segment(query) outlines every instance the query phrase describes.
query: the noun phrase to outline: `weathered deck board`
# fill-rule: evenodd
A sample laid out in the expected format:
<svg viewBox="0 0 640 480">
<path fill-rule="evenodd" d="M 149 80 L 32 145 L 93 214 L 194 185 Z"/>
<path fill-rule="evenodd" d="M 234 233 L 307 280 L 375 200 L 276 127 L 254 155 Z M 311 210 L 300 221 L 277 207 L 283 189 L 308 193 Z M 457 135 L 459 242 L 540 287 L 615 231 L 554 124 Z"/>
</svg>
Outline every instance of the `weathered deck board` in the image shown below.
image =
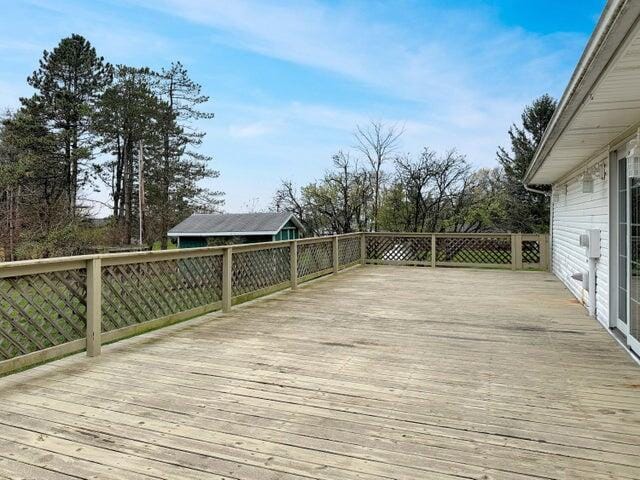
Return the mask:
<svg viewBox="0 0 640 480">
<path fill-rule="evenodd" d="M 549 273 L 373 266 L 360 268 L 238 308 L 228 315 L 214 314 L 104 347 L 102 356 L 90 359 L 77 355 L 0 380 L 0 478 L 103 478 L 326 479 L 573 479 L 640 479 L 640 369 Z"/>
</svg>

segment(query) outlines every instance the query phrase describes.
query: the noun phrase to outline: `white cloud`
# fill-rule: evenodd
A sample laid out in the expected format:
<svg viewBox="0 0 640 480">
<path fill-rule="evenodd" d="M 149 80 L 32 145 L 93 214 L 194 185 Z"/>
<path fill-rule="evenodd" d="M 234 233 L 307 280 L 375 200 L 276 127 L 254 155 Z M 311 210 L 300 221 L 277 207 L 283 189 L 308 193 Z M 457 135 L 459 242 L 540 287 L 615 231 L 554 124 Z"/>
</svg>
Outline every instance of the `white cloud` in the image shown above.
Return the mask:
<svg viewBox="0 0 640 480">
<path fill-rule="evenodd" d="M 213 41 L 302 65 L 325 70 L 358 83 L 365 89 L 373 89 L 399 101 L 415 103 L 402 121 L 424 124 L 424 131 L 444 132 L 447 137 L 456 136 L 468 145 L 494 144 L 491 150 L 483 149 L 483 164 L 493 159 L 495 147 L 504 140 L 507 127 L 517 119 L 524 104 L 548 90 L 558 95 L 581 43 L 586 40 L 581 34 L 561 33 L 546 36 L 500 25 L 486 10 L 458 10 L 430 7 L 414 20 L 412 28 L 406 28 L 406 20 L 394 22 L 393 15 L 385 18 L 379 8 L 400 8 L 375 4 L 375 15 L 368 12 L 367 4 L 325 4 L 314 1 L 218 0 L 138 0 L 140 4 L 210 27 Z M 378 117 L 375 107 L 365 115 L 355 112 L 335 114 L 335 108 L 317 106 L 305 106 L 305 113 L 313 114 L 316 122 L 347 123 L 351 129 L 367 115 Z M 402 5 L 410 12 L 414 6 L 410 2 Z M 295 114 L 295 105 L 286 107 Z"/>
<path fill-rule="evenodd" d="M 95 2 L 78 2 L 74 0 L 58 0 L 54 2 L 43 0 L 28 0 L 28 4 L 46 15 L 47 23 L 38 22 L 38 27 L 29 29 L 29 41 L 16 42 L 11 41 L 9 45 L 14 44 L 14 51 L 18 47 L 24 49 L 30 46 L 37 50 L 34 61 L 44 49 L 51 50 L 63 35 L 80 34 L 88 38 L 99 53 L 112 63 L 129 63 L 135 65 L 140 62 L 141 54 L 158 56 L 165 59 L 172 60 L 176 53 L 171 41 L 142 25 L 142 19 L 124 15 L 117 10 L 111 10 Z M 28 18 L 24 20 L 28 26 Z"/>
<path fill-rule="evenodd" d="M 405 32 L 403 25 L 369 16 L 364 8 L 330 6 L 313 1 L 277 1 L 236 0 L 232 2 L 215 0 L 138 0 L 143 4 L 212 28 L 212 37 L 218 42 L 298 64 L 324 69 L 359 81 L 364 84 L 388 90 L 401 97 L 421 101 L 445 100 L 449 102 L 476 100 L 483 92 L 479 85 L 496 94 L 499 88 L 517 91 L 531 73 L 531 62 L 537 66 L 544 58 L 556 67 L 576 41 L 584 41 L 584 37 L 566 33 L 544 36 L 530 33 L 518 28 L 505 28 L 496 23 L 482 11 L 461 11 L 432 8 L 423 18 L 423 29 Z"/>
<path fill-rule="evenodd" d="M 455 146 L 479 166 L 493 165 L 497 146 L 506 142 L 509 124 L 518 120 L 523 105 L 542 93 L 560 94 L 586 36 L 569 33 L 542 35 L 500 25 L 489 9 L 469 10 L 435 7 L 429 1 L 379 2 L 324 2 L 305 0 L 113 0 L 127 9 L 133 3 L 206 28 L 211 44 L 198 44 L 202 51 L 217 45 L 223 45 L 325 72 L 350 85 L 350 92 L 361 88 L 362 96 L 354 102 L 324 94 L 309 102 L 293 97 L 282 101 L 271 97 L 268 84 L 253 95 L 254 79 L 246 78 L 249 95 L 232 99 L 223 91 L 215 100 L 216 119 L 203 127 L 208 133 L 204 148 L 212 151 L 225 181 L 215 186 L 229 191 L 230 209 L 258 190 L 267 200 L 280 178 L 294 176 L 301 183 L 319 175 L 329 164 L 329 155 L 339 148 L 351 147 L 354 127 L 372 119 L 404 125 L 403 150 L 416 152 L 426 145 L 439 151 Z M 106 4 L 86 4 L 65 0 L 54 3 L 36 0 L 39 7 L 53 11 L 51 26 L 43 25 L 26 44 L 4 44 L 5 51 L 28 49 L 44 43 L 53 31 L 63 30 L 85 32 L 110 61 L 137 63 L 141 57 L 157 59 L 161 63 L 190 54 L 177 38 L 165 37 L 143 20 L 154 15 L 120 18 L 120 14 Z M 198 43 L 206 38 L 201 27 L 197 30 Z M 377 103 L 362 102 L 371 96 L 380 99 Z M 0 91 L 0 100 L 12 96 Z"/>
<path fill-rule="evenodd" d="M 262 136 L 273 132 L 274 126 L 261 122 L 253 122 L 255 123 L 241 124 L 231 124 L 228 128 L 229 135 L 234 138 L 244 139 Z"/>
</svg>

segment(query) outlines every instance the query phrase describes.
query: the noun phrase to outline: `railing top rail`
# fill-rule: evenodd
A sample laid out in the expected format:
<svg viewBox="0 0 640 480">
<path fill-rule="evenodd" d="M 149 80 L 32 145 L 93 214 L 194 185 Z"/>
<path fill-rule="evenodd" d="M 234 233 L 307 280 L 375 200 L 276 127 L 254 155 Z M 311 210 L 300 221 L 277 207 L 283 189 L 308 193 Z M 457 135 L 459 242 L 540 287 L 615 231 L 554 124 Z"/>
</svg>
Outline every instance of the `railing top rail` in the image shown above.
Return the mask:
<svg viewBox="0 0 640 480">
<path fill-rule="evenodd" d="M 365 236 L 376 236 L 421 237 L 429 237 L 433 236 L 440 237 L 476 237 L 507 238 L 519 233 L 504 233 L 506 232 L 488 233 L 485 232 L 481 233 L 471 232 L 467 233 L 463 232 L 366 232 Z M 533 238 L 537 238 L 542 235 L 547 235 L 545 234 L 521 234 Z"/>
<path fill-rule="evenodd" d="M 295 240 L 286 240 L 245 244 L 241 244 L 168 250 L 125 252 L 59 257 L 9 262 L 0 262 L 0 278 L 27 275 L 31 274 L 85 268 L 88 261 L 100 258 L 105 266 L 179 259 L 218 255 L 222 255 L 225 249 L 232 247 L 234 251 L 241 252 L 273 248 L 280 248 L 289 244 L 293 241 L 301 243 L 330 242 L 335 236 L 324 236 L 320 237 L 311 237 Z M 360 233 L 338 235 L 339 238 L 360 235 Z"/>
<path fill-rule="evenodd" d="M 10 262 L 0 262 L 0 270 L 11 267 L 20 267 L 32 265 L 54 265 L 79 262 L 84 262 L 98 257 L 100 255 L 80 255 L 76 256 L 56 257 L 14 261 Z"/>
<path fill-rule="evenodd" d="M 539 239 L 541 235 L 548 235 L 546 234 L 519 234 L 522 236 L 522 240 L 535 240 Z"/>
<path fill-rule="evenodd" d="M 321 237 L 310 237 L 297 240 L 298 244 L 317 243 L 328 242 L 332 242 L 334 237 L 335 236 L 323 236 Z"/>
<path fill-rule="evenodd" d="M 362 235 L 362 232 L 355 232 L 351 233 L 336 235 L 340 238 L 344 238 L 357 237 Z"/>
<path fill-rule="evenodd" d="M 27 275 L 38 273 L 52 272 L 56 271 L 73 270 L 85 268 L 87 261 L 94 259 L 96 255 L 82 255 L 84 256 L 66 257 L 61 257 L 21 261 L 0 263 L 0 278 Z"/>
<path fill-rule="evenodd" d="M 85 268 L 88 261 L 100 258 L 105 266 L 179 259 L 218 255 L 222 255 L 225 249 L 231 247 L 236 252 L 246 252 L 265 249 L 280 248 L 294 242 L 301 244 L 331 242 L 335 237 L 342 238 L 349 238 L 361 236 L 363 232 L 355 232 L 346 234 L 312 237 L 293 240 L 286 240 L 255 243 L 157 251 L 125 252 L 49 258 L 11 262 L 0 262 L 0 278 L 56 271 L 71 270 Z M 449 237 L 508 238 L 516 234 L 510 233 L 471 233 L 453 232 L 449 233 L 409 232 L 366 232 L 365 236 L 423 237 Z M 525 240 L 535 240 L 546 234 L 519 234 Z"/>
<path fill-rule="evenodd" d="M 282 240 L 284 241 L 262 242 L 258 243 L 244 244 L 230 245 L 222 248 L 232 248 L 233 253 L 238 253 L 256 251 L 260 250 L 271 249 L 284 248 L 289 246 L 294 240 Z"/>
</svg>

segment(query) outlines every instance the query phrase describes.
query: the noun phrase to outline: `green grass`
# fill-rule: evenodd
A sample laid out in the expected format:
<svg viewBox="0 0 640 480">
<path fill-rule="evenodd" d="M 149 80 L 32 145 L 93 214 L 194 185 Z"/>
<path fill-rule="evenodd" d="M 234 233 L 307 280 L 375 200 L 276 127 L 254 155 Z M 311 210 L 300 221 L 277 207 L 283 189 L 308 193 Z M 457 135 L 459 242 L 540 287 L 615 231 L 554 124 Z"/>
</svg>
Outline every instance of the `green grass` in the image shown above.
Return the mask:
<svg viewBox="0 0 640 480">
<path fill-rule="evenodd" d="M 174 242 L 169 241 L 167 245 L 167 250 L 177 249 L 177 244 L 173 243 Z M 152 250 L 160 250 L 161 248 L 161 243 L 160 241 L 156 241 L 152 246 Z"/>
</svg>

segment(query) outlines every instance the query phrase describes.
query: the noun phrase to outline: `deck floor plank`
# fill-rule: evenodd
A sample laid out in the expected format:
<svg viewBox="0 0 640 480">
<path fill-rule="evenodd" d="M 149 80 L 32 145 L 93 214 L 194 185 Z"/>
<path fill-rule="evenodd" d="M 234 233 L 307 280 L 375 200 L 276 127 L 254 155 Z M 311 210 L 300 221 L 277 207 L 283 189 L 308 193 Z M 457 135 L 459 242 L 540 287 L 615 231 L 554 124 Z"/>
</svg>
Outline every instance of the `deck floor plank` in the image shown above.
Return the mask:
<svg viewBox="0 0 640 480">
<path fill-rule="evenodd" d="M 436 479 L 640 479 L 640 369 L 549 273 L 374 266 L 354 269 L 243 306 L 226 315 L 216 313 L 104 347 L 102 356 L 90 359 L 77 354 L 0 380 L 0 448 L 0 478 L 195 478 L 264 480 L 308 478 L 321 480 Z"/>
</svg>

